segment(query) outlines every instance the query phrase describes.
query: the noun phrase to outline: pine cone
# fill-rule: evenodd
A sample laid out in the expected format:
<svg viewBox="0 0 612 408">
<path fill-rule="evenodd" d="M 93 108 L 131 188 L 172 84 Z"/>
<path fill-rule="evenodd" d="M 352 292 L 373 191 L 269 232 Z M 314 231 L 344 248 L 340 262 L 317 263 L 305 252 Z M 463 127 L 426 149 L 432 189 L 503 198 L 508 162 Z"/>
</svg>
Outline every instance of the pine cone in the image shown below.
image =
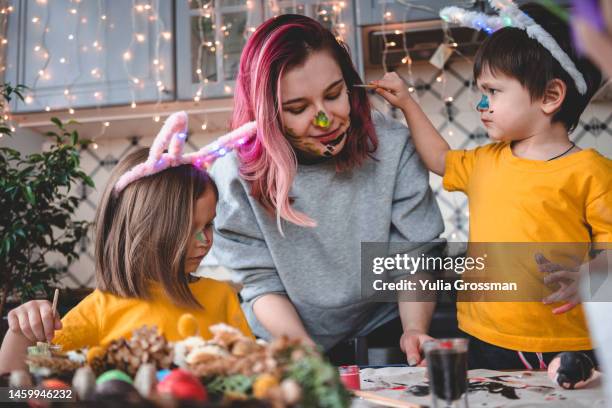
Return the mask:
<svg viewBox="0 0 612 408">
<path fill-rule="evenodd" d="M 134 376 L 141 364 L 150 363 L 154 365 L 159 369 L 164 369 L 169 368 L 173 360 L 172 349 L 164 337 L 158 333 L 156 327 L 150 327 L 144 326 L 133 331 L 132 336 L 129 340 L 122 338 L 112 341 L 106 351 L 103 361 L 107 368 L 116 368 Z"/>
<path fill-rule="evenodd" d="M 108 367 L 105 359 L 98 357 L 96 357 L 89 361 L 88 364 L 92 369 L 96 375 L 97 376 L 101 375 L 103 373 L 108 370 Z"/>
</svg>

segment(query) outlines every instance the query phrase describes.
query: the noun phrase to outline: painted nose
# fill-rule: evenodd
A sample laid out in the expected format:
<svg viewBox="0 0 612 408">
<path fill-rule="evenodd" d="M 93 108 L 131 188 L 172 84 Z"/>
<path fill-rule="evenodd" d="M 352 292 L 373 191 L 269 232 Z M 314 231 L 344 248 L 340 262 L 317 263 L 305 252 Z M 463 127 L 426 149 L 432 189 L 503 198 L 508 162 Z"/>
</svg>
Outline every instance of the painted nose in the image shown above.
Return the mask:
<svg viewBox="0 0 612 408">
<path fill-rule="evenodd" d="M 489 101 L 487 95 L 482 95 L 480 102 L 477 104 L 476 109 L 477 111 L 482 112 L 489 110 Z"/>
<path fill-rule="evenodd" d="M 313 125 L 320 128 L 327 129 L 331 124 L 331 123 L 328 117 L 324 111 L 320 110 L 317 114 L 313 120 Z"/>
</svg>

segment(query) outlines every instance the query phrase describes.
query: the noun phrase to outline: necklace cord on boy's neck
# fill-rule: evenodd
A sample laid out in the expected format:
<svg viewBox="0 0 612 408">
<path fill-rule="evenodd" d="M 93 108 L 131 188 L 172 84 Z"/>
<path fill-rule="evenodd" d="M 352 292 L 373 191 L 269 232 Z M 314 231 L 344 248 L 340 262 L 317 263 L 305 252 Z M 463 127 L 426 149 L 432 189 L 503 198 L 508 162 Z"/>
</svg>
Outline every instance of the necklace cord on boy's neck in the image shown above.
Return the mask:
<svg viewBox="0 0 612 408">
<path fill-rule="evenodd" d="M 551 161 L 561 157 L 568 153 L 569 152 L 576 146 L 574 142 L 571 142 L 571 147 L 562 153 L 547 160 L 547 161 Z"/>
</svg>

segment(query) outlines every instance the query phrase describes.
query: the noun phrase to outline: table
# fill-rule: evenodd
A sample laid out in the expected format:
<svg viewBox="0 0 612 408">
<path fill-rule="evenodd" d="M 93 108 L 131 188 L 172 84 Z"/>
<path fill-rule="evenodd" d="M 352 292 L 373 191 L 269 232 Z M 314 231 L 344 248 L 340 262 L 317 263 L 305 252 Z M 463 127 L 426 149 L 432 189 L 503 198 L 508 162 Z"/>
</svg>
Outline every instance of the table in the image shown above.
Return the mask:
<svg viewBox="0 0 612 408">
<path fill-rule="evenodd" d="M 469 408 L 484 407 L 488 408 L 497 407 L 535 407 L 542 406 L 568 408 L 597 408 L 612 407 L 612 402 L 607 407 L 601 383 L 601 373 L 596 373 L 594 379 L 586 388 L 577 390 L 566 390 L 554 385 L 547 375 L 545 371 L 496 371 L 479 369 L 481 370 L 469 370 L 470 388 L 468 395 Z M 416 367 L 384 367 L 382 368 L 362 368 L 360 372 L 362 390 L 372 392 L 376 395 L 425 406 L 430 406 L 431 402 L 429 395 L 422 395 L 423 391 L 427 392 L 426 368 Z M 355 398 L 350 408 L 372 408 L 382 406 L 359 398 Z"/>
</svg>

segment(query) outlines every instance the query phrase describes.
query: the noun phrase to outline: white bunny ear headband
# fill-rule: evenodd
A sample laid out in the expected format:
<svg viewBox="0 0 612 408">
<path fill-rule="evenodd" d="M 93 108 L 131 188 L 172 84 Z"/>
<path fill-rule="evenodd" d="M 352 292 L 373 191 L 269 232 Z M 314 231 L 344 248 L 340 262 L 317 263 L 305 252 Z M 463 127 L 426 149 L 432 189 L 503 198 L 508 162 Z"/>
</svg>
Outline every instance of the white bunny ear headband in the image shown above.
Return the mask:
<svg viewBox="0 0 612 408">
<path fill-rule="evenodd" d="M 212 143 L 205 146 L 196 152 L 185 154 L 183 152 L 187 129 L 187 114 L 182 110 L 169 116 L 154 141 L 150 149 L 148 159 L 144 162 L 137 165 L 121 176 L 114 187 L 116 195 L 120 192 L 129 184 L 138 179 L 155 174 L 168 168 L 187 164 L 191 164 L 199 168 L 207 168 L 219 157 L 223 156 L 237 146 L 243 145 L 256 134 L 256 122 L 249 122 L 234 130 L 220 137 Z M 166 148 L 168 153 L 163 153 Z"/>
<path fill-rule="evenodd" d="M 525 30 L 529 37 L 539 42 L 543 47 L 547 49 L 574 81 L 577 89 L 580 94 L 584 95 L 587 90 L 587 86 L 583 76 L 566 52 L 562 49 L 551 35 L 547 32 L 530 17 L 518 8 L 516 4 L 511 0 L 489 0 L 490 5 L 498 11 L 498 15 L 491 16 L 483 13 L 470 11 L 454 6 L 446 7 L 441 10 L 439 14 L 441 18 L 445 21 L 487 32 L 491 34 L 501 28 L 508 27 L 513 27 Z"/>
</svg>

